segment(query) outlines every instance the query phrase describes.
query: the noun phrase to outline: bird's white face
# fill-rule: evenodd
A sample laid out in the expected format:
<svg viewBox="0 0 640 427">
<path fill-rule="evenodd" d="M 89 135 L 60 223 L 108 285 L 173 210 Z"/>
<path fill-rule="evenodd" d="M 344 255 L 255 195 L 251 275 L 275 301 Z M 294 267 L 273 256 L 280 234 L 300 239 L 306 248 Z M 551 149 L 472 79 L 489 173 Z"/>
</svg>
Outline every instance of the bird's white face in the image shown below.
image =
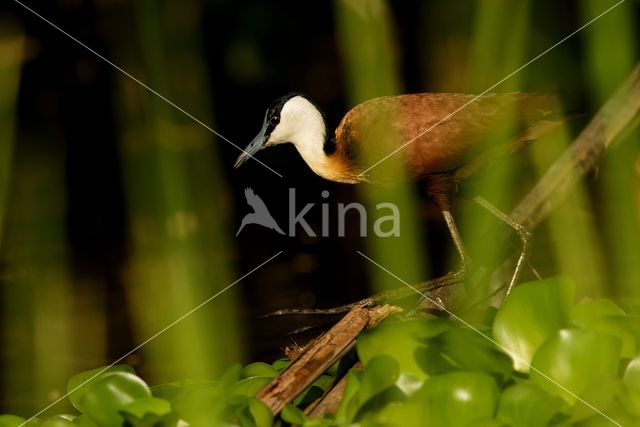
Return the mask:
<svg viewBox="0 0 640 427">
<path fill-rule="evenodd" d="M 267 147 L 285 143 L 290 143 L 294 144 L 307 163 L 325 156 L 323 149 L 327 128 L 322 114 L 315 105 L 301 95 L 280 98 L 269 107 L 265 116 L 261 130 L 236 161 L 235 167 L 239 166 L 260 150 Z"/>
<path fill-rule="evenodd" d="M 327 179 L 335 181 L 353 183 L 361 181 L 361 178 L 355 176 L 348 165 L 348 161 L 337 156 L 329 156 L 324 150 L 328 129 L 323 115 L 315 105 L 303 96 L 297 95 L 288 95 L 274 102 L 268 109 L 264 119 L 262 129 L 239 157 L 233 167 L 238 167 L 260 150 L 267 147 L 285 143 L 292 143 L 296 148 L 307 165 L 317 174 Z"/>
<path fill-rule="evenodd" d="M 310 101 L 301 96 L 295 96 L 284 103 L 279 114 L 279 120 L 267 117 L 266 116 L 265 120 L 279 121 L 268 137 L 265 145 L 273 145 L 290 142 L 300 149 L 302 147 L 306 150 L 319 148 L 321 151 L 325 140 L 326 130 L 326 125 L 321 113 Z"/>
</svg>

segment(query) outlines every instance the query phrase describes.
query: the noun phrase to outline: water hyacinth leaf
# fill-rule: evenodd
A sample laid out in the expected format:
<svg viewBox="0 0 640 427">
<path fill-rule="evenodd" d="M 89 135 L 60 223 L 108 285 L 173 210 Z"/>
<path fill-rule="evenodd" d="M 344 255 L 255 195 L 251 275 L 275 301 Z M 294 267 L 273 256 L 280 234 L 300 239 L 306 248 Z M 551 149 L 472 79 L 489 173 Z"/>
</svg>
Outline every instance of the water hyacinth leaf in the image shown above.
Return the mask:
<svg viewBox="0 0 640 427">
<path fill-rule="evenodd" d="M 469 371 L 477 371 L 495 374 L 503 381 L 511 372 L 513 367 L 511 358 L 499 349 L 488 339 L 490 334 L 487 330 L 484 337 L 477 331 L 466 328 L 458 328 L 449 330 L 430 340 L 428 345 L 432 345 L 442 353 L 445 359 L 450 361 L 456 366 L 458 370 Z"/>
<path fill-rule="evenodd" d="M 615 337 L 595 332 L 576 329 L 564 329 L 559 331 L 539 348 L 532 361 L 531 381 L 550 393 L 561 397 L 571 404 L 578 402 L 577 395 L 597 408 L 604 408 L 609 404 L 613 396 L 612 384 L 610 380 L 616 378 L 621 349 L 620 341 Z M 580 404 L 581 409 L 586 405 Z"/>
<path fill-rule="evenodd" d="M 145 382 L 135 375 L 127 372 L 114 372 L 109 374 L 101 375 L 94 383 L 93 380 L 89 387 L 84 393 L 78 402 L 78 406 L 80 410 L 98 424 L 105 427 L 118 426 L 122 425 L 123 419 L 119 412 L 125 409 L 128 404 L 138 399 L 151 398 L 151 392 Z"/>
<path fill-rule="evenodd" d="M 623 310 L 610 300 L 603 298 L 599 298 L 597 299 L 589 299 L 581 302 L 573 307 L 571 311 L 571 323 L 585 329 L 595 320 L 607 316 L 625 316 L 625 312 Z"/>
<path fill-rule="evenodd" d="M 195 388 L 185 391 L 175 398 L 171 403 L 172 411 L 191 424 L 197 425 L 201 423 L 213 422 L 221 419 L 223 409 L 225 404 L 224 400 L 227 396 L 224 393 L 224 389 L 217 384 L 206 387 Z"/>
<path fill-rule="evenodd" d="M 76 426 L 85 427 L 97 427 L 97 425 L 86 415 L 82 414 L 78 416 L 76 416 L 73 420 L 73 421 Z"/>
<path fill-rule="evenodd" d="M 230 386 L 225 392 L 231 395 L 241 395 L 249 397 L 255 396 L 257 392 L 269 383 L 272 379 L 272 377 L 253 377 L 241 380 Z"/>
<path fill-rule="evenodd" d="M 623 403 L 626 409 L 633 415 L 640 417 L 640 357 L 636 357 L 629 362 L 626 368 L 623 376 L 622 397 Z"/>
<path fill-rule="evenodd" d="M 382 354 L 370 360 L 362 373 L 360 381 L 360 401 L 362 404 L 374 396 L 395 385 L 400 373 L 399 365 L 397 361 L 388 355 Z"/>
<path fill-rule="evenodd" d="M 506 297 L 498 311 L 493 326 L 493 335 L 496 341 L 509 353 L 513 360 L 515 369 L 521 372 L 528 372 L 533 355 L 541 344 L 558 330 L 569 325 L 570 308 L 574 293 L 574 287 L 568 279 L 561 277 L 525 283 L 517 287 Z"/>
<path fill-rule="evenodd" d="M 112 366 L 98 368 L 82 372 L 73 376 L 67 383 L 67 391 L 69 394 L 69 398 L 73 406 L 78 410 L 82 411 L 78 406 L 78 401 L 91 384 L 92 384 L 103 375 L 115 372 L 125 372 L 135 374 L 134 369 L 128 365 L 121 364 Z"/>
<path fill-rule="evenodd" d="M 344 393 L 336 412 L 335 418 L 337 423 L 346 423 L 352 421 L 358 409 L 358 393 L 360 389 L 360 382 L 359 373 L 352 370 L 347 375 L 347 381 Z"/>
<path fill-rule="evenodd" d="M 548 425 L 551 420 L 562 408 L 565 403 L 560 397 L 550 394 L 534 384 L 529 382 L 522 382 L 511 386 L 504 391 L 500 397 L 498 408 L 498 419 L 502 422 L 509 425 L 521 427 L 536 427 L 540 425 Z"/>
<path fill-rule="evenodd" d="M 446 358 L 437 346 L 433 345 L 430 345 L 426 347 L 417 347 L 414 353 L 416 361 L 423 371 L 430 376 L 455 371 L 456 367 L 453 362 Z"/>
<path fill-rule="evenodd" d="M 421 388 L 425 381 L 409 374 L 400 374 L 395 384 L 406 396 L 411 396 Z"/>
<path fill-rule="evenodd" d="M 180 383 L 173 382 L 171 383 L 166 383 L 153 386 L 150 387 L 151 392 L 153 397 L 164 399 L 170 401 L 172 400 L 182 392 L 185 391 Z"/>
<path fill-rule="evenodd" d="M 304 425 L 307 420 L 306 416 L 300 409 L 290 404 L 286 404 L 282 410 L 281 414 L 281 418 L 288 423 L 294 425 Z"/>
<path fill-rule="evenodd" d="M 451 321 L 444 319 L 433 319 L 431 320 L 415 320 L 403 322 L 393 321 L 383 323 L 359 336 L 357 342 L 357 352 L 360 359 L 365 365 L 376 356 L 386 354 L 394 358 L 399 364 L 400 372 L 425 379 L 426 375 L 417 363 L 414 354 L 417 343 L 442 332 L 456 326 Z"/>
<path fill-rule="evenodd" d="M 279 359 L 275 361 L 270 365 L 278 372 L 280 372 L 290 365 L 291 361 L 287 359 Z"/>
<path fill-rule="evenodd" d="M 411 397 L 410 402 L 421 402 L 430 409 L 424 413 L 428 417 L 423 420 L 423 425 L 467 426 L 485 420 L 492 419 L 497 405 L 499 393 L 498 387 L 495 381 L 490 375 L 476 372 L 454 372 L 429 378 L 418 392 Z"/>
<path fill-rule="evenodd" d="M 148 397 L 146 398 L 137 399 L 123 407 L 122 411 L 133 415 L 141 419 L 147 413 L 158 415 L 165 415 L 172 411 L 169 401 L 163 399 L 152 397 Z"/>
<path fill-rule="evenodd" d="M 260 401 L 256 399 L 251 399 L 249 403 L 249 410 L 257 427 L 270 427 L 273 423 L 273 415 L 271 411 L 267 405 Z"/>
<path fill-rule="evenodd" d="M 243 368 L 241 372 L 241 377 L 244 379 L 252 377 L 274 377 L 278 374 L 278 370 L 272 366 L 265 363 L 260 362 L 256 362 L 248 365 Z"/>
<path fill-rule="evenodd" d="M 39 425 L 42 427 L 76 427 L 76 425 L 68 416 L 62 415 L 56 415 L 46 420 Z"/>
<path fill-rule="evenodd" d="M 26 420 L 23 418 L 15 415 L 7 414 L 3 414 L 5 415 L 0 415 L 0 427 L 16 427 L 20 426 L 24 424 Z"/>
<path fill-rule="evenodd" d="M 634 357 L 638 354 L 638 344 L 640 341 L 640 325 L 636 317 L 626 316 L 620 316 L 615 315 L 611 316 L 604 316 L 594 320 L 589 325 L 587 329 L 593 331 L 617 337 L 622 343 L 621 357 L 630 359 Z"/>
</svg>

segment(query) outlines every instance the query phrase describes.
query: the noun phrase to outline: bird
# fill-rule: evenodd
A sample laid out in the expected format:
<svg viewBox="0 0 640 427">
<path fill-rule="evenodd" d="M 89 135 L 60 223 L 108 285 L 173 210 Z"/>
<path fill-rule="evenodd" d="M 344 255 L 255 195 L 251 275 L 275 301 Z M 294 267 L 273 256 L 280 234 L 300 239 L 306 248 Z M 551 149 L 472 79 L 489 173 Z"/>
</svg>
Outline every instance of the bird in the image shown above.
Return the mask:
<svg viewBox="0 0 640 427">
<path fill-rule="evenodd" d="M 268 107 L 258 134 L 238 157 L 233 167 L 237 168 L 261 150 L 287 143 L 293 144 L 304 161 L 314 173 L 328 180 L 341 183 L 356 184 L 368 181 L 386 183 L 395 179 L 412 179 L 424 182 L 427 195 L 439 206 L 461 261 L 460 269 L 444 277 L 442 283 L 456 282 L 465 277 L 469 269 L 469 258 L 451 212 L 452 199 L 458 194 L 460 186 L 481 169 L 518 150 L 559 124 L 556 95 L 517 92 L 507 93 L 488 93 L 480 95 L 456 93 L 420 93 L 385 96 L 371 99 L 355 106 L 346 113 L 333 132 L 321 108 L 305 94 L 293 92 L 279 98 Z M 530 235 L 529 231 L 481 197 L 475 197 L 478 203 L 514 229 L 522 243 L 522 250 L 507 289 L 508 294 L 517 281 L 527 256 Z M 393 155 L 398 157 L 406 172 L 402 177 L 385 176 L 384 161 Z M 500 139 L 496 130 L 513 119 L 518 125 L 508 138 Z M 379 161 L 371 166 L 372 159 Z M 381 154 L 388 155 L 379 160 Z"/>
<path fill-rule="evenodd" d="M 284 231 L 279 227 L 275 220 L 271 215 L 262 199 L 254 193 L 253 188 L 247 187 L 244 192 L 247 204 L 253 208 L 253 212 L 249 213 L 243 217 L 241 224 L 236 234 L 236 238 L 244 227 L 249 224 L 254 224 L 261 225 L 267 228 L 274 230 L 280 234 L 285 235 Z"/>
</svg>

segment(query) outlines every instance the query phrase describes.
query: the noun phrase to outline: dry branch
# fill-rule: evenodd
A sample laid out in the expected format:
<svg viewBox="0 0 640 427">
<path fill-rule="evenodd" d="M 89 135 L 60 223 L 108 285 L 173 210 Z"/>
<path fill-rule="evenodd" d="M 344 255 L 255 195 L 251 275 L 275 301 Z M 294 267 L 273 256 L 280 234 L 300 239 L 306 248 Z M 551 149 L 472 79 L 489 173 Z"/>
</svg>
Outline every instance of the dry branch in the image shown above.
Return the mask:
<svg viewBox="0 0 640 427">
<path fill-rule="evenodd" d="M 374 326 L 389 315 L 401 311 L 398 307 L 386 305 L 372 308 L 368 308 L 363 305 L 358 305 L 351 309 L 335 326 L 307 345 L 294 361 L 257 394 L 256 398 L 263 401 L 275 415 L 288 403 L 301 393 L 354 346 L 356 337 L 366 328 Z"/>
</svg>

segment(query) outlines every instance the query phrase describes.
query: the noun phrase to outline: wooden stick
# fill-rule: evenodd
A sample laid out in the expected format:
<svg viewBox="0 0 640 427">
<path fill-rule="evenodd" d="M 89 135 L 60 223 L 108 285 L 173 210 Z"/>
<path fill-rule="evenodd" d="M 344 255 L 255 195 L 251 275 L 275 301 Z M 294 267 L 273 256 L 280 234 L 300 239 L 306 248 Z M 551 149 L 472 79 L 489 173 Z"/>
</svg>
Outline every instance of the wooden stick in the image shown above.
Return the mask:
<svg viewBox="0 0 640 427">
<path fill-rule="evenodd" d="M 570 190 L 578 180 L 582 178 L 596 166 L 602 153 L 611 145 L 612 141 L 630 125 L 640 109 L 640 63 L 635 68 L 627 79 L 616 91 L 584 129 L 572 144 L 537 183 L 534 187 L 512 212 L 511 218 L 515 221 L 529 229 L 533 229 L 543 220 L 566 198 Z"/>
<path fill-rule="evenodd" d="M 304 411 L 306 415 L 312 418 L 320 418 L 327 414 L 332 414 L 336 412 L 343 397 L 347 382 L 348 375 L 345 375 L 322 396 L 308 406 Z M 349 371 L 354 370 L 362 370 L 363 366 L 361 362 L 357 362 Z"/>
<path fill-rule="evenodd" d="M 389 315 L 402 311 L 398 307 L 386 305 L 372 308 L 368 308 L 363 305 L 358 305 L 339 321 L 336 325 L 306 346 L 294 361 L 257 394 L 256 398 L 262 401 L 270 408 L 274 415 L 280 412 L 283 407 L 301 393 L 354 346 L 356 337 L 366 328 L 374 326 Z"/>
</svg>

